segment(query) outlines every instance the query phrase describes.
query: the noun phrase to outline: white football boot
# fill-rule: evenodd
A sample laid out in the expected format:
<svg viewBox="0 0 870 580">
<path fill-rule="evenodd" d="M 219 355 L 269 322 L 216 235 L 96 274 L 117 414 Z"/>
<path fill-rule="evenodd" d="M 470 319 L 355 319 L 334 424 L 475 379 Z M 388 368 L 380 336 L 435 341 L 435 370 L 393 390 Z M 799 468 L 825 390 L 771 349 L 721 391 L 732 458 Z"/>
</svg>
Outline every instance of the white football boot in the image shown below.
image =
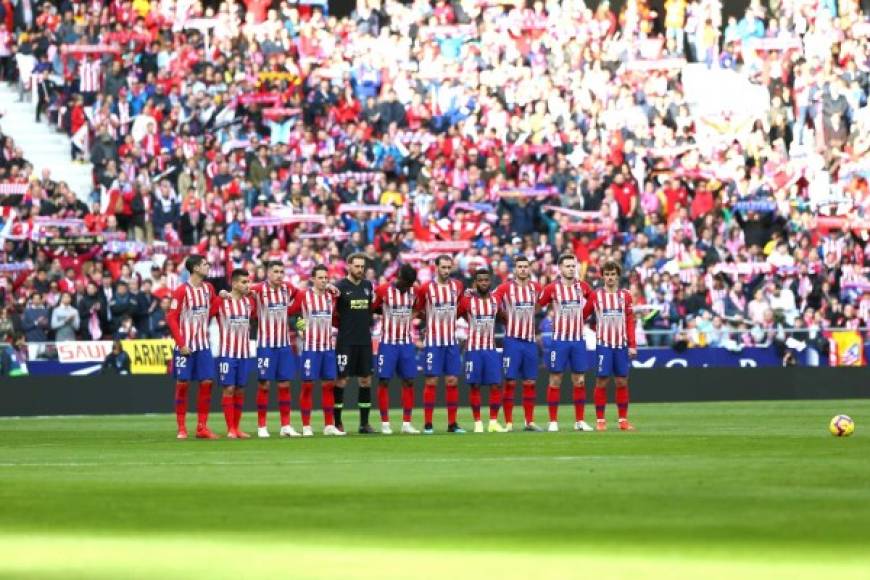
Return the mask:
<svg viewBox="0 0 870 580">
<path fill-rule="evenodd" d="M 323 431 L 323 435 L 328 436 L 345 436 L 346 432 L 339 430 L 334 424 L 325 426 Z"/>
<path fill-rule="evenodd" d="M 280 437 L 284 437 L 293 438 L 300 437 L 300 434 L 290 425 L 282 426 L 280 432 Z"/>
<path fill-rule="evenodd" d="M 420 431 L 415 428 L 410 422 L 403 422 L 401 429 L 401 434 L 420 434 Z"/>
</svg>

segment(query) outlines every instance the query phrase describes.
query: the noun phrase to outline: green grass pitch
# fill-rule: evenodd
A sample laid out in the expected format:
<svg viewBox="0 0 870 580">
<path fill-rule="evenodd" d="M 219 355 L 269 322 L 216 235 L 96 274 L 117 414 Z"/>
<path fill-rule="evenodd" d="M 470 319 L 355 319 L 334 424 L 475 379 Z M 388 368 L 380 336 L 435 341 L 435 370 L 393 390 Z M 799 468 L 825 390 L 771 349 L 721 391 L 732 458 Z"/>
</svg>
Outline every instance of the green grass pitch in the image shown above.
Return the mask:
<svg viewBox="0 0 870 580">
<path fill-rule="evenodd" d="M 0 578 L 404 578 L 735 578 L 870 577 L 870 439 L 864 431 L 870 421 L 870 400 L 632 405 L 637 433 L 617 432 L 612 416 L 609 433 L 532 433 L 326 438 L 279 440 L 276 413 L 271 411 L 272 440 L 175 441 L 172 416 L 140 416 L 0 419 Z M 858 425 L 854 437 L 839 439 L 827 433 L 828 419 L 839 412 L 851 415 Z M 562 406 L 562 428 L 569 427 L 572 409 Z M 242 423 L 252 433 L 254 416 L 248 412 Z M 357 419 L 349 412 L 344 424 L 355 428 Z M 211 426 L 222 427 L 222 415 L 214 414 Z M 464 410 L 459 421 L 470 428 L 470 416 Z M 439 410 L 435 425 L 443 429 L 444 417 Z"/>
</svg>

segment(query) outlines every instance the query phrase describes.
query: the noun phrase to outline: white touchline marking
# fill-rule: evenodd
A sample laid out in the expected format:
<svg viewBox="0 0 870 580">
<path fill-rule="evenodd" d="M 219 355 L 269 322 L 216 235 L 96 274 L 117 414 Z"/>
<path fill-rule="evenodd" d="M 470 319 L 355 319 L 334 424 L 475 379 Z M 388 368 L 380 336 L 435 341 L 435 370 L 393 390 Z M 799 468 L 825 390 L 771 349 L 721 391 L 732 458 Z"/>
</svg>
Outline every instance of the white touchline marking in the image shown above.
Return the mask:
<svg viewBox="0 0 870 580">
<path fill-rule="evenodd" d="M 553 461 L 590 461 L 607 459 L 612 460 L 614 455 L 602 456 L 506 457 L 444 458 L 425 458 L 390 459 L 378 460 L 374 459 L 356 460 L 302 460 L 247 462 L 217 461 L 190 462 L 186 461 L 172 462 L 110 462 L 47 462 L 43 463 L 33 462 L 6 462 L 0 463 L 0 468 L 31 467 L 107 467 L 125 466 L 129 467 L 142 466 L 152 467 L 163 466 L 268 466 L 291 465 L 317 465 L 325 468 L 331 465 L 367 464 L 376 463 L 400 464 L 409 463 L 464 463 L 487 462 L 530 462 Z"/>
</svg>

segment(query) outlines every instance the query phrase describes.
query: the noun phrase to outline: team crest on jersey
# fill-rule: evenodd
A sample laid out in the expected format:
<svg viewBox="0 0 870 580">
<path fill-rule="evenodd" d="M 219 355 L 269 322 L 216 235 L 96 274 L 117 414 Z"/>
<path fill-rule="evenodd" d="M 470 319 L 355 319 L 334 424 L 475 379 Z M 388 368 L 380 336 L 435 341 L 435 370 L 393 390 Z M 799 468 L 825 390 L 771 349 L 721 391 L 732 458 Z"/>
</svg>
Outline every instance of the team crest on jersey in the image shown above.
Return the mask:
<svg viewBox="0 0 870 580">
<path fill-rule="evenodd" d="M 178 300 L 175 298 L 173 298 L 170 305 L 170 309 L 174 309 L 173 310 L 178 308 Z"/>
</svg>

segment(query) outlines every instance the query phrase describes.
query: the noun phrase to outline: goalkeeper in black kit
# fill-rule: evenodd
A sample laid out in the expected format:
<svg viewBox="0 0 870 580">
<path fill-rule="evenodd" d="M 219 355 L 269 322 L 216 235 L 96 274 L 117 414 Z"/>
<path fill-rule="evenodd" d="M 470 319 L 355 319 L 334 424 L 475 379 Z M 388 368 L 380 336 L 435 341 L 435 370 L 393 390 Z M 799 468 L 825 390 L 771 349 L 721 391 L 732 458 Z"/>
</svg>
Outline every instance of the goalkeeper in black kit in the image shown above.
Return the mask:
<svg viewBox="0 0 870 580">
<path fill-rule="evenodd" d="M 373 321 L 372 312 L 372 304 L 374 297 L 374 288 L 370 281 L 364 279 L 367 259 L 364 254 L 356 253 L 347 258 L 348 276 L 335 285 L 339 293 L 336 310 L 338 334 L 336 346 L 336 353 L 339 379 L 336 384 L 335 395 L 335 422 L 338 429 L 344 432 L 342 416 L 345 386 L 348 378 L 357 377 L 359 386 L 358 404 L 360 415 L 359 434 L 369 434 L 375 432 L 368 422 L 371 409 L 371 382 L 373 370 L 373 354 L 371 329 Z"/>
</svg>

